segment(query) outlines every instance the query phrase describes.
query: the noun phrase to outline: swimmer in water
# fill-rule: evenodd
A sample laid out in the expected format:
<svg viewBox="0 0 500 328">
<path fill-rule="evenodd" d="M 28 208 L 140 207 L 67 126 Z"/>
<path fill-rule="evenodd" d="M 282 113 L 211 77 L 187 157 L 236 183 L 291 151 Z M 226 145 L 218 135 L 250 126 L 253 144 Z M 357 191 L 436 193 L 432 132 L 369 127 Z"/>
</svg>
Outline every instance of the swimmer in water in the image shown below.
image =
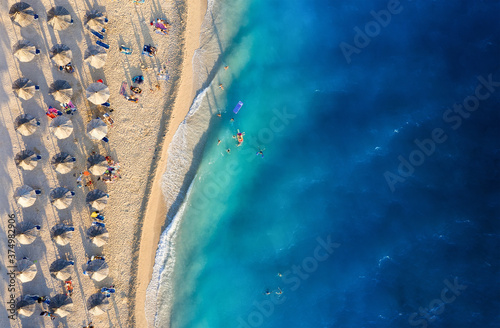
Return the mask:
<svg viewBox="0 0 500 328">
<path fill-rule="evenodd" d="M 230 153 L 230 149 L 229 148 L 226 150 L 228 152 L 226 153 Z"/>
<path fill-rule="evenodd" d="M 219 138 L 218 141 L 217 145 L 220 145 L 221 141 Z"/>
<path fill-rule="evenodd" d="M 282 277 L 282 275 L 279 271 L 277 275 L 278 277 Z"/>
<path fill-rule="evenodd" d="M 266 289 L 265 293 L 266 295 L 270 295 L 272 293 L 268 290 L 270 289 Z"/>
<path fill-rule="evenodd" d="M 227 65 L 223 68 L 226 70 L 230 67 Z"/>
<path fill-rule="evenodd" d="M 276 292 L 275 293 L 279 295 L 283 294 L 282 293 L 282 289 L 281 291 L 280 287 L 278 287 L 278 291 Z"/>
<path fill-rule="evenodd" d="M 224 88 L 222 84 L 220 84 L 219 87 L 221 90 L 224 90 Z"/>
<path fill-rule="evenodd" d="M 217 116 L 220 117 L 221 117 L 221 113 L 218 113 Z"/>
<path fill-rule="evenodd" d="M 234 118 L 232 118 L 231 117 L 230 122 L 234 122 Z"/>
</svg>

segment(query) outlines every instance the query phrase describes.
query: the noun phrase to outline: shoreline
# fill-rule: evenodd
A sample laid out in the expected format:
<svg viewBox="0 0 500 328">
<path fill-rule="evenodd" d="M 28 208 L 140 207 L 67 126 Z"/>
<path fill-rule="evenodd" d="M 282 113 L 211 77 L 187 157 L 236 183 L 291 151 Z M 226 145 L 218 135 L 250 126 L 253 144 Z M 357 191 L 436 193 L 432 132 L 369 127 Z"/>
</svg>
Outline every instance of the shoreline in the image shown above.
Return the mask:
<svg viewBox="0 0 500 328">
<path fill-rule="evenodd" d="M 140 214 L 143 218 L 140 231 L 139 247 L 135 268 L 135 273 L 137 281 L 135 286 L 134 313 L 130 313 L 136 326 L 149 327 L 153 326 L 154 321 L 146 319 L 145 311 L 146 291 L 152 277 L 157 248 L 166 218 L 168 209 L 166 205 L 165 198 L 161 188 L 162 177 L 165 172 L 168 156 L 168 148 L 178 127 L 186 116 L 190 108 L 196 92 L 194 84 L 193 67 L 192 61 L 195 50 L 199 48 L 201 27 L 207 8 L 207 0 L 195 0 L 197 1 L 186 2 L 187 14 L 184 36 L 184 47 L 179 85 L 175 95 L 174 105 L 167 126 L 167 131 L 162 143 L 161 154 L 156 166 L 153 182 L 147 198 L 146 210 Z"/>
</svg>

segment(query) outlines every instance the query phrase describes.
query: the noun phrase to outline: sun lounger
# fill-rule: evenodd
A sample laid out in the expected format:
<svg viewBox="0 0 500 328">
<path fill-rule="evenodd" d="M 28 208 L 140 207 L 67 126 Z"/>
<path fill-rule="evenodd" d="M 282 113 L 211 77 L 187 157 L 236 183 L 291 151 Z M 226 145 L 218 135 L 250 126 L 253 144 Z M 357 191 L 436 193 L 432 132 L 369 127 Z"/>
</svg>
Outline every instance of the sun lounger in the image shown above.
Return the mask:
<svg viewBox="0 0 500 328">
<path fill-rule="evenodd" d="M 100 41 L 101 40 L 97 40 L 96 43 L 98 45 L 106 49 L 109 49 L 110 46 L 109 45 L 105 43 Z"/>
<path fill-rule="evenodd" d="M 104 35 L 96 31 L 92 30 L 89 31 L 93 34 L 93 35 L 97 37 L 101 40 L 105 39 L 104 38 Z"/>
<path fill-rule="evenodd" d="M 120 49 L 119 47 L 120 52 L 125 54 L 128 55 L 132 54 L 132 49 L 127 47 L 121 46 L 120 45 Z"/>
</svg>

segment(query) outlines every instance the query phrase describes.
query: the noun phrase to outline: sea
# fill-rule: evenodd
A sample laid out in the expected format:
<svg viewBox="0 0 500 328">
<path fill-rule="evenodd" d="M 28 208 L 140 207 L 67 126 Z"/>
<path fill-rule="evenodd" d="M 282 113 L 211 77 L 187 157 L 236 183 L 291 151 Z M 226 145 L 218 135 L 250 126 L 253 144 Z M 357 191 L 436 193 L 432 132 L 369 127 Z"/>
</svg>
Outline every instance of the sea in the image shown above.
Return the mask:
<svg viewBox="0 0 500 328">
<path fill-rule="evenodd" d="M 170 149 L 163 187 L 170 210 L 158 248 L 153 278 L 148 289 L 146 310 L 149 322 L 156 327 L 187 328 L 323 327 L 350 328 L 425 327 L 483 328 L 500 326 L 500 0 L 415 1 L 407 0 L 210 0 L 200 37 L 201 46 L 193 59 L 199 90 L 188 115 L 178 129 Z M 232 111 L 240 100 L 244 104 L 237 114 Z M 238 146 L 237 134 L 241 133 L 244 141 Z"/>
</svg>

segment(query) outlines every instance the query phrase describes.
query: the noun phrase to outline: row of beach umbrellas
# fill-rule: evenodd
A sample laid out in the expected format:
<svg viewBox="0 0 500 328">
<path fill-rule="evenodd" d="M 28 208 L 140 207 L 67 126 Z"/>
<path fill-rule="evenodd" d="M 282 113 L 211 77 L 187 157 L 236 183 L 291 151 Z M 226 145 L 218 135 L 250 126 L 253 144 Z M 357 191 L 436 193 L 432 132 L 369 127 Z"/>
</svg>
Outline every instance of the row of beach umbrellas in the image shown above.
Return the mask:
<svg viewBox="0 0 500 328">
<path fill-rule="evenodd" d="M 75 193 L 72 191 L 64 187 L 57 187 L 52 189 L 49 195 L 51 204 L 60 210 L 68 208 L 71 204 Z M 15 199 L 19 206 L 26 208 L 31 206 L 36 202 L 37 196 L 42 192 L 27 185 L 17 188 L 14 195 Z M 98 189 L 94 189 L 87 194 L 86 199 L 86 203 L 93 208 L 100 211 L 104 209 L 107 203 L 108 194 Z"/>
<path fill-rule="evenodd" d="M 72 86 L 65 80 L 56 80 L 49 86 L 49 94 L 51 94 L 56 101 L 63 103 L 69 103 L 73 94 Z M 20 98 L 27 100 L 31 99 L 39 88 L 35 83 L 27 78 L 22 77 L 14 81 L 12 85 L 12 88 L 15 94 Z M 107 101 L 110 95 L 109 88 L 104 84 L 100 82 L 96 82 L 89 85 L 86 91 L 86 95 L 88 100 L 97 105 L 101 104 Z"/>
<path fill-rule="evenodd" d="M 55 171 L 62 174 L 67 174 L 73 169 L 76 161 L 76 158 L 65 152 L 61 152 L 53 156 L 51 160 L 51 164 Z M 87 168 L 89 172 L 96 176 L 103 175 L 108 168 L 108 164 L 106 158 L 99 154 L 92 154 L 87 160 Z M 32 160 L 33 156 L 37 156 L 34 152 L 29 150 L 25 150 L 16 155 L 16 164 L 20 167 L 26 170 L 31 170 L 35 168 L 38 160 Z"/>
<path fill-rule="evenodd" d="M 26 221 L 21 224 L 19 228 L 16 229 L 16 239 L 22 244 L 27 245 L 33 243 L 39 234 L 40 227 Z M 58 244 L 63 246 L 68 244 L 73 235 L 74 228 L 61 223 L 62 224 L 56 224 L 51 230 L 51 238 Z M 102 226 L 91 226 L 87 231 L 87 236 L 95 246 L 100 247 L 106 244 L 109 238 L 109 234 L 106 228 Z M 22 283 L 24 282 L 21 278 Z"/>
<path fill-rule="evenodd" d="M 32 43 L 28 40 L 23 39 L 17 42 L 14 46 L 13 55 L 21 62 L 31 62 L 41 51 Z M 107 57 L 107 53 L 103 48 L 96 45 L 91 45 L 86 50 L 84 54 L 84 61 L 96 68 L 102 68 L 104 65 Z M 70 63 L 72 59 L 72 51 L 66 44 L 55 44 L 50 50 L 50 57 L 58 66 L 64 66 Z"/>
<path fill-rule="evenodd" d="M 38 16 L 30 5 L 24 2 L 18 2 L 11 6 L 9 13 L 12 22 L 22 27 L 26 27 L 34 23 Z M 56 30 L 64 30 L 73 24 L 73 20 L 68 10 L 62 6 L 54 6 L 47 13 L 47 22 Z M 87 27 L 96 31 L 103 28 L 107 22 L 107 18 L 100 12 L 96 10 L 88 11 L 85 17 L 85 23 Z"/>
<path fill-rule="evenodd" d="M 54 136 L 59 139 L 65 139 L 69 137 L 73 131 L 73 124 L 71 120 L 64 116 L 58 116 L 52 120 L 49 126 L 49 129 Z M 15 128 L 17 132 L 24 136 L 32 135 L 36 130 L 40 124 L 40 120 L 29 114 L 22 114 L 15 119 Z M 107 124 L 101 118 L 97 118 L 90 121 L 87 125 L 87 133 L 90 138 L 96 140 L 100 140 L 107 136 L 108 128 Z M 33 169 L 36 165 L 31 168 L 30 166 L 26 167 L 22 166 L 20 167 L 27 170 Z M 19 159 L 24 161 L 24 158 Z"/>
<path fill-rule="evenodd" d="M 73 302 L 70 296 L 66 294 L 58 294 L 50 299 L 49 310 L 60 317 L 65 317 L 71 313 L 73 308 Z M 105 313 L 109 308 L 110 304 L 108 299 L 103 293 L 97 293 L 90 296 L 87 301 L 87 307 L 91 315 L 100 315 Z M 20 315 L 27 317 L 31 316 L 36 310 L 37 297 L 32 295 L 25 295 L 17 298 L 16 303 L 17 310 Z"/>
<path fill-rule="evenodd" d="M 70 314 L 73 308 L 73 301 L 68 295 L 64 294 L 58 294 L 50 299 L 49 310 L 53 313 L 61 317 L 65 317 Z M 19 314 L 26 317 L 31 316 L 35 312 L 37 300 L 37 295 L 25 295 L 20 297 L 16 301 L 16 306 Z"/>
<path fill-rule="evenodd" d="M 71 313 L 73 308 L 73 302 L 70 296 L 66 294 L 59 294 L 50 299 L 49 310 L 60 317 L 65 317 Z M 90 296 L 87 301 L 87 307 L 91 315 L 100 315 L 105 313 L 109 308 L 110 303 L 107 297 L 101 293 L 97 293 Z M 23 316 L 28 317 L 34 313 L 36 309 L 36 296 L 27 295 L 16 298 L 16 305 L 18 313 Z"/>
</svg>

